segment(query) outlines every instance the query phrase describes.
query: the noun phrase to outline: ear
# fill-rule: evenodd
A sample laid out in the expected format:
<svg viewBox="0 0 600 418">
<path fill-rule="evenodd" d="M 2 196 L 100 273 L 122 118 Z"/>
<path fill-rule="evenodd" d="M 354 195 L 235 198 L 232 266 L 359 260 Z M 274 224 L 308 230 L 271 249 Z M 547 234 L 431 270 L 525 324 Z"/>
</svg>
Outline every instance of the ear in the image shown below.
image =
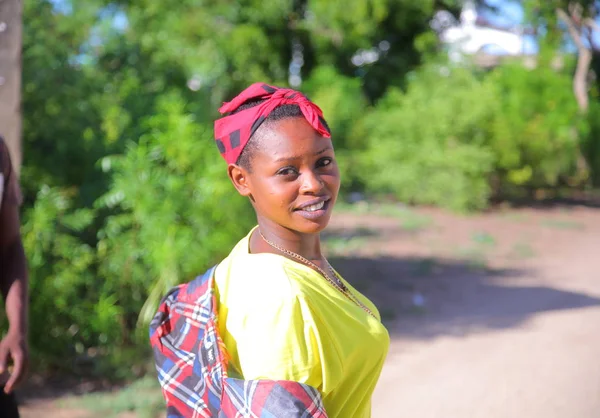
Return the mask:
<svg viewBox="0 0 600 418">
<path fill-rule="evenodd" d="M 231 181 L 236 189 L 240 195 L 247 197 L 251 195 L 251 185 L 249 180 L 248 171 L 242 167 L 236 164 L 228 164 L 228 174 Z"/>
</svg>

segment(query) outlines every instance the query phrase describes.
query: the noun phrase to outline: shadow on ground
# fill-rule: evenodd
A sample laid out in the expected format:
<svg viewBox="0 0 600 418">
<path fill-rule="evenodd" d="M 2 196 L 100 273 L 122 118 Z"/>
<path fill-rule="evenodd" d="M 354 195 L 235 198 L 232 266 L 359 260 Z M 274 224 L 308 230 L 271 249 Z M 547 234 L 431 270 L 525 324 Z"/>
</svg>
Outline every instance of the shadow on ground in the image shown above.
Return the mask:
<svg viewBox="0 0 600 418">
<path fill-rule="evenodd" d="M 340 273 L 354 286 L 369 297 L 378 307 L 391 335 L 425 339 L 443 336 L 463 336 L 478 332 L 486 332 L 522 326 L 527 320 L 540 313 L 600 306 L 600 299 L 583 294 L 570 292 L 550 287 L 528 286 L 526 278 L 536 273 L 517 269 L 494 270 L 460 261 L 425 258 L 349 258 L 339 257 L 331 261 Z M 422 295 L 424 304 L 419 304 Z M 519 285 L 519 278 L 524 283 Z"/>
</svg>

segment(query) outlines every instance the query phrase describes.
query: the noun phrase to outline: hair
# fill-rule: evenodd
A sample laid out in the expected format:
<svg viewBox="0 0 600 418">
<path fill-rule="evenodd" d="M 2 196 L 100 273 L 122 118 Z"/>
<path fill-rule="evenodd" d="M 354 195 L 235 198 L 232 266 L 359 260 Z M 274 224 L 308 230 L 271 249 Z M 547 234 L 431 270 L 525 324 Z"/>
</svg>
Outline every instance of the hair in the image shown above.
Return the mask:
<svg viewBox="0 0 600 418">
<path fill-rule="evenodd" d="M 294 118 L 305 118 L 299 106 L 295 104 L 285 104 L 277 107 L 269 114 L 265 120 L 249 139 L 237 160 L 236 164 L 251 172 L 251 162 L 255 153 L 260 147 L 262 145 L 263 131 L 265 125 L 285 119 Z M 256 106 L 267 100 L 264 99 L 254 99 L 246 102 L 240 106 L 230 114 L 235 114 L 239 112 Z M 326 122 L 324 121 L 325 126 L 329 128 Z"/>
</svg>

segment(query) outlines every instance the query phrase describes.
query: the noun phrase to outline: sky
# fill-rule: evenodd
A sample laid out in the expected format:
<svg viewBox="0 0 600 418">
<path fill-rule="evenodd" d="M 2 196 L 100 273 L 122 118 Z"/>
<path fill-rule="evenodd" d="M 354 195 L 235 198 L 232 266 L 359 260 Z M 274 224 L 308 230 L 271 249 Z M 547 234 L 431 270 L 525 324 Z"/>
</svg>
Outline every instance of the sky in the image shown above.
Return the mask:
<svg viewBox="0 0 600 418">
<path fill-rule="evenodd" d="M 499 11 L 497 15 L 493 13 L 482 13 L 485 17 L 495 24 L 503 26 L 517 26 L 523 23 L 524 16 L 524 12 L 522 7 L 518 1 L 510 0 L 489 0 L 488 3 L 493 6 L 498 7 Z M 538 51 L 538 47 L 533 36 L 525 36 L 524 54 L 533 54 Z M 593 37 L 596 44 L 600 45 L 600 31 L 594 31 Z M 574 45 L 568 45 L 566 49 L 570 52 L 575 52 Z M 600 16 L 596 20 L 600 25 Z"/>
<path fill-rule="evenodd" d="M 484 17 L 493 23 L 500 26 L 513 27 L 518 26 L 523 23 L 524 15 L 523 9 L 517 2 L 509 0 L 489 0 L 489 4 L 498 8 L 498 13 L 481 13 Z M 533 54 L 537 53 L 538 49 L 536 42 L 533 36 L 524 35 L 524 41 L 525 39 L 523 54 Z M 492 53 L 495 52 L 501 53 L 504 51 L 494 51 L 492 47 Z"/>
</svg>

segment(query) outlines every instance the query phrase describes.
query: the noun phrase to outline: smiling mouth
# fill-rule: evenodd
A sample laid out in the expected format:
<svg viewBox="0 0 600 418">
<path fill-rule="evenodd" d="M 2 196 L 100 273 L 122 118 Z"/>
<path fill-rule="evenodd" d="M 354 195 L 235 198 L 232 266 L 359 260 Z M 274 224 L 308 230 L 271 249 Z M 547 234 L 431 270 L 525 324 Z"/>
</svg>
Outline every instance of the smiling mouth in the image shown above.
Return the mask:
<svg viewBox="0 0 600 418">
<path fill-rule="evenodd" d="M 323 208 L 325 204 L 325 201 L 322 201 L 322 202 L 312 205 L 299 209 L 302 210 L 309 212 L 314 212 L 319 210 Z"/>
<path fill-rule="evenodd" d="M 314 204 L 298 208 L 294 211 L 304 213 L 303 217 L 304 216 L 312 217 L 316 216 L 320 216 L 326 212 L 329 206 L 331 198 L 326 198 L 326 199 Z"/>
</svg>

